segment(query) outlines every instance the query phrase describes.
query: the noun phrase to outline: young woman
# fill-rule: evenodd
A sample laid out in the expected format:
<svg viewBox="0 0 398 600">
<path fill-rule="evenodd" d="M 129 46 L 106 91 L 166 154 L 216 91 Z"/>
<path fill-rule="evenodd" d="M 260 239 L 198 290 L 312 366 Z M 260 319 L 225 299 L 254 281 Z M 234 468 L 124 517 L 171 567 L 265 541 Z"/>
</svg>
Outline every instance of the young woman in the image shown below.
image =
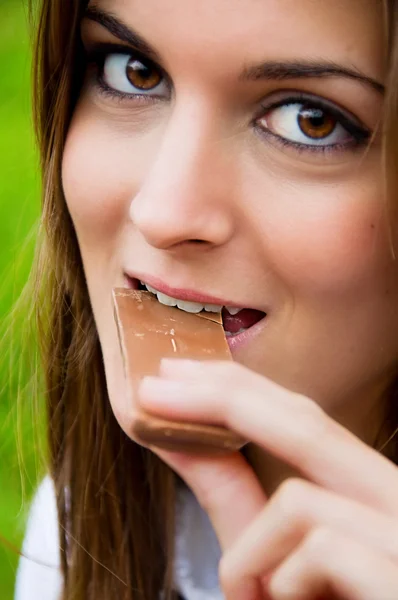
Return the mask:
<svg viewBox="0 0 398 600">
<path fill-rule="evenodd" d="M 187 600 L 224 597 L 230 600 L 392 600 L 398 598 L 398 490 L 397 449 L 398 299 L 397 224 L 398 97 L 397 2 L 366 0 L 168 0 L 43 0 L 39 12 L 35 78 L 35 110 L 44 178 L 43 223 L 46 231 L 37 273 L 43 285 L 39 301 L 49 416 L 50 470 L 33 506 L 18 579 L 17 599 L 152 600 L 182 596 Z M 223 305 L 224 324 L 234 363 L 164 362 L 160 376 L 143 381 L 138 400 L 147 411 L 172 419 L 225 425 L 251 441 L 242 452 L 220 457 L 191 456 L 143 448 L 130 439 L 132 408 L 128 405 L 111 299 L 113 286 L 139 287 L 140 281 L 154 289 L 164 303 L 171 296 L 183 310 L 197 310 L 190 303 Z"/>
</svg>

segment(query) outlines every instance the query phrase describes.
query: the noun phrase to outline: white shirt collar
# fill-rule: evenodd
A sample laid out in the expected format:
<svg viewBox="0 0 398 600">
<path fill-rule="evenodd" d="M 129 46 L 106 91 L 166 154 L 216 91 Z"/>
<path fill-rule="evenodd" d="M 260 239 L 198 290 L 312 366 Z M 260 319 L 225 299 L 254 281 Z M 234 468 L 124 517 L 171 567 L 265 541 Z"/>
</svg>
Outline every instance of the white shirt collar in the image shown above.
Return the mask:
<svg viewBox="0 0 398 600">
<path fill-rule="evenodd" d="M 206 512 L 202 509 L 194 495 L 184 484 L 178 487 L 176 508 L 175 568 L 174 573 L 175 587 L 185 600 L 225 600 L 220 589 L 218 577 L 218 566 L 221 556 L 221 550 L 216 535 Z"/>
</svg>

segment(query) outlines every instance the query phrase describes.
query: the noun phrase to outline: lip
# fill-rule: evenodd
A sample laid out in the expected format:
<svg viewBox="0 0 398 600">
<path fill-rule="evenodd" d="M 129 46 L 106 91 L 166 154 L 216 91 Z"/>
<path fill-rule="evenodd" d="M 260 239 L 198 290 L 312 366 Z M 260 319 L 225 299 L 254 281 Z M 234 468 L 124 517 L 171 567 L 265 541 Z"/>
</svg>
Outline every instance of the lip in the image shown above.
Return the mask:
<svg viewBox="0 0 398 600">
<path fill-rule="evenodd" d="M 209 296 L 193 290 L 182 288 L 172 287 L 164 283 L 158 278 L 140 274 L 141 275 L 126 273 L 127 282 L 130 288 L 137 289 L 139 282 L 143 281 L 148 285 L 156 289 L 156 290 L 169 296 L 184 301 L 195 302 L 203 304 L 214 304 L 224 306 L 228 306 L 236 308 L 255 308 L 237 304 L 231 301 L 217 297 Z"/>
<path fill-rule="evenodd" d="M 232 336 L 226 337 L 227 342 L 231 352 L 233 356 L 247 344 L 249 344 L 256 336 L 260 334 L 267 325 L 268 320 L 268 316 L 266 313 L 263 318 L 245 331 L 239 334 Z"/>
<path fill-rule="evenodd" d="M 164 283 L 158 278 L 142 274 L 133 274 L 125 272 L 126 285 L 131 289 L 138 289 L 139 285 L 141 281 L 154 288 L 160 292 L 172 297 L 180 299 L 184 301 L 197 302 L 203 304 L 214 304 L 224 306 L 229 306 L 239 308 L 252 308 L 264 312 L 265 316 L 252 326 L 242 333 L 226 337 L 227 342 L 231 352 L 233 355 L 244 346 L 252 341 L 256 336 L 260 334 L 266 325 L 268 320 L 268 311 L 265 311 L 261 308 L 250 307 L 236 304 L 232 301 L 206 295 L 196 291 L 183 288 L 172 287 Z"/>
</svg>

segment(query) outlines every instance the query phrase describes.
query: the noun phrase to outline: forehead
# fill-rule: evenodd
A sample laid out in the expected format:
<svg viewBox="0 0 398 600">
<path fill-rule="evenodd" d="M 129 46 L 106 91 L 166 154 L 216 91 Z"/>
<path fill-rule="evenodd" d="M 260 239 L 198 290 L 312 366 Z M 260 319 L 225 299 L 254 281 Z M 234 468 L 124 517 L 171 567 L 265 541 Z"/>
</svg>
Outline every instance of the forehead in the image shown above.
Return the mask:
<svg viewBox="0 0 398 600">
<path fill-rule="evenodd" d="M 185 64 L 198 65 L 201 61 L 208 62 L 222 61 L 225 69 L 235 62 L 237 67 L 247 62 L 267 59 L 271 60 L 312 59 L 323 58 L 350 63 L 360 69 L 365 69 L 370 76 L 381 76 L 384 66 L 384 48 L 382 0 L 122 0 L 98 0 L 89 4 L 106 11 L 120 19 L 146 39 L 167 61 L 179 61 L 183 55 Z"/>
</svg>

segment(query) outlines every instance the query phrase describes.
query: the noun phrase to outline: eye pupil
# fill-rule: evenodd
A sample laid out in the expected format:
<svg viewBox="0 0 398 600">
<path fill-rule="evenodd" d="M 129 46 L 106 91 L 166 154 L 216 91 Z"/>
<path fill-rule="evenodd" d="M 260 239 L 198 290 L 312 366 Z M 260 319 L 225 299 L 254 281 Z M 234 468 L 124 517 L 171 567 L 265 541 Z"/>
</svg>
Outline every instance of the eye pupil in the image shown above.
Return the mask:
<svg viewBox="0 0 398 600">
<path fill-rule="evenodd" d="M 126 69 L 126 75 L 131 84 L 135 87 L 142 90 L 150 90 L 156 87 L 161 81 L 161 75 L 153 68 L 144 64 L 140 61 L 132 58 L 128 63 Z"/>
<path fill-rule="evenodd" d="M 336 126 L 336 120 L 329 114 L 321 108 L 317 107 L 303 106 L 298 116 L 298 124 L 304 135 L 313 139 L 322 139 L 330 135 L 334 130 Z"/>
</svg>

